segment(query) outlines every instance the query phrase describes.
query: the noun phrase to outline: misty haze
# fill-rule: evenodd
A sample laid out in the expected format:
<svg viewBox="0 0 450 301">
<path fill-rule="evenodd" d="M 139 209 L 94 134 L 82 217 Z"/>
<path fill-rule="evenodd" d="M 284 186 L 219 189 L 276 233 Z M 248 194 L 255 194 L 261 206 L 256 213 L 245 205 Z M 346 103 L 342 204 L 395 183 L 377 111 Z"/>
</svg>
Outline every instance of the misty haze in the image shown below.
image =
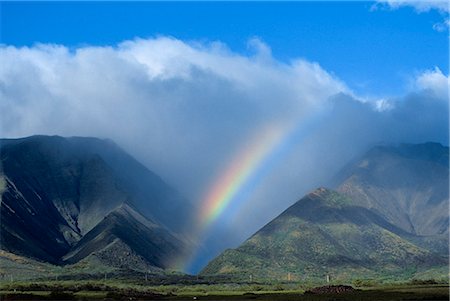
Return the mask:
<svg viewBox="0 0 450 301">
<path fill-rule="evenodd" d="M 247 298 L 317 300 L 340 298 L 347 300 L 447 300 L 449 275 L 449 153 L 448 2 L 381 1 L 377 2 L 295 2 L 291 3 L 239 2 L 46 3 L 1 2 L 0 85 L 0 242 L 0 296 L 6 300 L 37 299 L 187 299 Z"/>
</svg>

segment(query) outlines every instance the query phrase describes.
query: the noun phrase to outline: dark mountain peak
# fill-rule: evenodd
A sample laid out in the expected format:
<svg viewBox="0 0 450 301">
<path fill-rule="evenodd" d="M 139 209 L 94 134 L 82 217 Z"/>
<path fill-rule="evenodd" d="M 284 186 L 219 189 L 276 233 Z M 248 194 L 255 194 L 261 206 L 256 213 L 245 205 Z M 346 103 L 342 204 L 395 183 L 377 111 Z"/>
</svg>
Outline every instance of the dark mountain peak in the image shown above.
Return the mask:
<svg viewBox="0 0 450 301">
<path fill-rule="evenodd" d="M 110 251 L 105 253 L 105 250 L 117 249 L 120 241 L 120 249 L 133 250 L 134 257 L 138 256 L 152 266 L 160 268 L 167 268 L 169 260 L 173 258 L 182 251 L 183 243 L 164 227 L 149 220 L 140 214 L 125 202 L 112 211 L 98 224 L 80 240 L 77 244 L 73 246 L 70 252 L 63 257 L 64 263 L 73 263 L 78 262 L 91 255 L 111 253 Z M 131 252 L 125 253 L 117 257 L 115 265 L 127 260 Z"/>
<path fill-rule="evenodd" d="M 162 228 L 162 226 L 148 219 L 143 216 L 127 202 L 125 200 L 125 202 L 121 204 L 115 209 L 107 216 L 104 218 L 106 219 L 112 216 L 129 219 L 133 219 L 150 229 L 157 228 Z M 170 230 L 165 229 L 168 231 Z"/>
<path fill-rule="evenodd" d="M 74 140 L 89 142 L 103 142 L 107 143 L 116 144 L 110 139 L 104 139 L 96 137 L 92 137 L 72 136 L 66 137 L 58 135 L 34 135 L 30 136 L 17 138 L 0 138 L 0 141 L 4 142 L 4 144 L 14 144 L 27 142 L 50 143 L 55 143 L 67 141 Z"/>
<path fill-rule="evenodd" d="M 103 153 L 116 149 L 119 149 L 117 145 L 109 140 L 104 140 L 96 138 L 86 137 L 73 137 L 67 138 L 59 136 L 49 136 L 37 135 L 24 138 L 12 139 L 0 139 L 0 151 L 6 155 L 2 156 L 13 159 L 17 165 L 24 164 L 29 165 L 34 163 L 43 166 L 48 166 L 48 169 L 57 168 L 69 165 L 78 164 L 82 161 L 87 161 L 94 158 L 98 159 L 102 157 L 106 159 Z"/>
<path fill-rule="evenodd" d="M 87 137 L 74 137 L 46 136 L 38 135 L 29 137 L 16 139 L 3 139 L 1 151 L 4 173 L 11 175 L 17 173 L 39 183 L 40 188 L 50 188 L 54 190 L 61 190 L 68 185 L 74 190 L 71 194 L 77 208 L 81 206 L 80 202 L 86 199 L 79 196 L 81 185 L 86 182 L 81 179 L 88 179 L 89 189 L 97 190 L 104 187 L 104 192 L 108 189 L 112 192 L 117 191 L 121 193 L 115 195 L 113 203 L 109 208 L 113 207 L 127 199 L 142 213 L 176 231 L 183 229 L 185 220 L 182 216 L 192 208 L 190 202 L 182 197 L 180 193 L 165 183 L 162 179 L 139 162 L 110 140 Z M 89 197 L 86 203 L 91 204 L 99 203 L 93 198 Z M 57 199 L 61 199 L 61 193 L 57 193 Z M 59 183 L 70 181 L 69 184 Z M 101 184 L 109 185 L 110 189 Z"/>
<path fill-rule="evenodd" d="M 110 140 L 86 137 L 32 136 L 27 138 L 13 139 L 1 139 L 0 158 L 2 162 L 0 172 L 0 189 L 2 200 L 0 209 L 1 217 L 1 248 L 11 252 L 54 263 L 61 263 L 61 258 L 102 222 L 105 230 L 114 231 L 121 227 L 121 222 L 130 221 L 141 224 L 144 229 L 159 230 L 153 233 L 155 244 L 153 250 L 157 249 L 157 242 L 164 243 L 164 239 L 156 238 L 159 234 L 173 236 L 172 232 L 182 238 L 191 207 L 190 203 L 160 178 Z M 161 249 L 173 254 L 172 244 L 162 244 Z M 126 243 L 126 238 L 121 238 L 122 242 Z M 139 247 L 130 243 L 129 246 Z"/>
<path fill-rule="evenodd" d="M 18 138 L 1 138 L 0 141 L 0 146 L 3 145 L 3 146 L 8 145 L 36 142 L 42 143 L 47 142 L 53 142 L 65 140 L 66 139 L 62 137 L 57 135 L 49 136 L 51 135 L 35 135 L 31 136 Z"/>
<path fill-rule="evenodd" d="M 64 137 L 56 135 L 49 136 L 45 135 L 34 135 L 29 137 L 19 138 L 10 138 L 0 139 L 0 147 L 6 147 L 13 146 L 28 149 L 32 147 L 36 150 L 43 150 L 48 151 L 65 149 L 66 151 L 71 148 L 81 150 L 87 151 L 91 147 L 95 145 L 103 147 L 119 147 L 111 140 L 107 139 L 103 139 L 92 137 Z"/>
</svg>

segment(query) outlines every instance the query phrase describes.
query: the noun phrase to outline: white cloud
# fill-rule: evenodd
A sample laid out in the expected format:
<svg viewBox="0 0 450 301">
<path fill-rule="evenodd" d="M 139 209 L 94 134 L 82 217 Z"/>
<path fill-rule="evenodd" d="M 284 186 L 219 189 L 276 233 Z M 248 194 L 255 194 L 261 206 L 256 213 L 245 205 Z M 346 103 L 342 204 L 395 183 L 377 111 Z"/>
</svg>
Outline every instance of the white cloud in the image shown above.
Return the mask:
<svg viewBox="0 0 450 301">
<path fill-rule="evenodd" d="M 404 7 L 410 7 L 414 8 L 417 13 L 423 13 L 428 12 L 432 10 L 437 10 L 444 16 L 444 21 L 433 24 L 433 29 L 439 32 L 443 32 L 449 29 L 450 23 L 449 15 L 450 11 L 450 2 L 447 0 L 429 0 L 431 1 L 425 0 L 380 0 L 372 6 L 372 10 L 376 10 L 381 7 L 387 7 L 391 9 L 398 9 Z"/>
<path fill-rule="evenodd" d="M 161 37 L 128 41 L 113 47 L 82 47 L 71 49 L 56 45 L 38 45 L 31 47 L 0 46 L 0 137 L 18 137 L 36 134 L 57 134 L 65 136 L 95 136 L 113 139 L 194 201 L 198 201 L 244 145 L 263 129 L 272 124 L 281 127 L 293 124 L 310 124 L 303 130 L 303 138 L 291 147 L 289 154 L 275 167 L 274 173 L 264 180 L 247 204 L 252 213 L 226 217 L 223 224 L 231 227 L 224 235 L 238 232 L 241 236 L 231 235 L 217 243 L 230 241 L 236 244 L 284 209 L 308 190 L 322 184 L 349 160 L 375 143 L 422 142 L 431 140 L 448 144 L 448 99 L 445 93 L 447 77 L 438 69 L 422 73 L 414 82 L 414 93 L 396 100 L 388 99 L 373 101 L 355 99 L 347 85 L 316 63 L 298 59 L 283 64 L 272 57 L 270 47 L 256 38 L 248 43 L 256 52 L 249 56 L 235 53 L 219 42 L 204 44 L 194 42 L 188 43 L 172 38 Z M 441 101 L 429 101 L 431 97 Z M 234 227 L 242 227 L 236 232 Z M 219 244 L 216 250 L 224 246 Z"/>
<path fill-rule="evenodd" d="M 392 102 L 387 99 L 379 99 L 373 102 L 375 110 L 381 112 L 385 111 L 392 110 L 394 107 L 392 103 Z"/>
<path fill-rule="evenodd" d="M 450 86 L 449 81 L 449 77 L 444 75 L 440 69 L 436 67 L 434 70 L 429 70 L 422 73 L 422 74 L 418 75 L 415 81 L 415 85 L 417 89 L 427 90 L 437 97 L 441 99 L 448 99 L 449 95 L 449 88 Z"/>
<path fill-rule="evenodd" d="M 430 0 L 431 1 L 425 0 L 417 0 L 413 1 L 409 0 L 382 0 L 377 2 L 382 5 L 386 5 L 393 9 L 396 9 L 407 6 L 412 7 L 419 13 L 426 12 L 433 10 L 437 10 L 444 13 L 449 13 L 450 9 L 449 6 L 449 2 L 446 0 L 440 0 L 436 1 Z"/>
<path fill-rule="evenodd" d="M 436 23 L 433 25 L 433 29 L 439 32 L 443 32 L 449 29 L 450 27 L 450 19 L 447 18 L 447 19 L 442 22 Z"/>
<path fill-rule="evenodd" d="M 139 39 L 124 42 L 114 47 L 82 47 L 71 50 L 60 45 L 39 45 L 19 48 L 8 46 L 0 47 L 0 58 L 2 65 L 0 72 L 0 108 L 2 115 L 0 122 L 0 136 L 16 137 L 42 133 L 66 135 L 83 135 L 109 137 L 127 146 L 163 174 L 169 170 L 182 169 L 185 176 L 177 179 L 187 190 L 200 185 L 193 185 L 187 171 L 197 168 L 191 158 L 201 158 L 205 169 L 203 177 L 199 174 L 198 181 L 203 182 L 217 167 L 217 163 L 225 160 L 235 148 L 239 148 L 242 140 L 258 131 L 261 125 L 272 121 L 289 123 L 327 104 L 329 96 L 349 90 L 344 83 L 327 72 L 317 64 L 303 60 L 296 60 L 289 64 L 279 62 L 272 58 L 269 47 L 259 40 L 253 39 L 250 43 L 255 50 L 253 56 L 244 56 L 233 52 L 219 42 L 208 44 L 188 43 L 172 38 L 161 37 L 150 39 Z M 208 154 L 200 154 L 199 149 L 209 149 Z"/>
</svg>

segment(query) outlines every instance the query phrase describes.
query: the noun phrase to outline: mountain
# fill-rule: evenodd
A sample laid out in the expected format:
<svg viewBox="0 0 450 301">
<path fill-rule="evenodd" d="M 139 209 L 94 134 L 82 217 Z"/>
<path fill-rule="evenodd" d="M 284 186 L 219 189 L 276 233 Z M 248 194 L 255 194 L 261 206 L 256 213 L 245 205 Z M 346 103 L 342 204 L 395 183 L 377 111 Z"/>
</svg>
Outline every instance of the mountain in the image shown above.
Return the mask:
<svg viewBox="0 0 450 301">
<path fill-rule="evenodd" d="M 105 254 L 106 249 L 118 248 L 152 266 L 166 269 L 168 257 L 181 252 L 185 243 L 185 227 L 191 208 L 190 203 L 160 178 L 121 149 L 111 141 L 93 138 L 46 136 L 34 136 L 21 139 L 0 139 L 0 184 L 1 202 L 0 211 L 1 249 L 19 255 L 59 265 L 77 262 L 93 254 Z"/>
<path fill-rule="evenodd" d="M 350 199 L 336 192 L 321 187 L 297 202 L 261 229 L 236 249 L 227 250 L 207 265 L 201 274 L 214 274 L 257 275 L 272 278 L 285 279 L 288 273 L 297 278 L 311 278 L 320 277 L 324 279 L 327 273 L 338 279 L 349 277 L 381 277 L 380 272 L 398 274 L 411 267 L 426 269 L 433 266 L 446 264 L 445 260 L 425 249 L 421 248 L 404 238 L 408 233 L 385 220 L 374 212 L 363 207 L 358 206 Z"/>
<path fill-rule="evenodd" d="M 395 147 L 376 147 L 354 162 L 348 165 L 336 178 L 337 190 L 353 199 L 363 206 L 376 211 L 390 222 L 411 233 L 419 235 L 436 235 L 443 234 L 448 237 L 449 225 L 449 148 L 436 143 L 427 143 L 415 145 L 405 144 Z"/>
<path fill-rule="evenodd" d="M 377 278 L 411 279 L 426 274 L 444 278 L 448 276 L 448 254 L 444 246 L 448 246 L 448 148 L 435 144 L 430 143 L 419 145 L 403 145 L 396 147 L 376 147 L 348 165 L 335 177 L 336 191 L 324 188 L 319 188 L 305 196 L 266 225 L 236 249 L 227 250 L 213 260 L 202 270 L 201 274 L 231 274 L 237 277 L 246 277 L 278 279 L 325 279 L 326 274 L 338 280 Z M 420 209 L 425 216 L 420 217 Z"/>
<path fill-rule="evenodd" d="M 179 253 L 183 246 L 171 233 L 164 228 L 148 220 L 133 209 L 128 204 L 124 204 L 110 213 L 95 227 L 82 238 L 63 259 L 65 263 L 76 263 L 89 256 L 95 252 L 97 257 L 107 265 L 128 268 L 134 266 L 129 261 L 130 253 L 133 253 L 133 261 L 140 260 L 147 263 L 151 266 L 158 267 L 166 267 L 170 261 Z M 96 252 L 97 250 L 102 250 L 102 252 Z"/>
</svg>

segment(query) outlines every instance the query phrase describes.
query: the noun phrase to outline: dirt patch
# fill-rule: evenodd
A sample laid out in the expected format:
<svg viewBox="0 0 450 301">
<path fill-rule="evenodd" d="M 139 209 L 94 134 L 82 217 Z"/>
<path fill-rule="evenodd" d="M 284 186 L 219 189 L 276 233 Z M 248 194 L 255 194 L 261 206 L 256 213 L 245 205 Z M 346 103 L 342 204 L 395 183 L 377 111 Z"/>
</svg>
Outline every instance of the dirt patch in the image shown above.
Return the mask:
<svg viewBox="0 0 450 301">
<path fill-rule="evenodd" d="M 357 290 L 352 287 L 353 286 L 343 285 L 330 285 L 326 286 L 316 287 L 304 292 L 307 294 L 336 294 L 347 293 L 352 292 Z"/>
</svg>

